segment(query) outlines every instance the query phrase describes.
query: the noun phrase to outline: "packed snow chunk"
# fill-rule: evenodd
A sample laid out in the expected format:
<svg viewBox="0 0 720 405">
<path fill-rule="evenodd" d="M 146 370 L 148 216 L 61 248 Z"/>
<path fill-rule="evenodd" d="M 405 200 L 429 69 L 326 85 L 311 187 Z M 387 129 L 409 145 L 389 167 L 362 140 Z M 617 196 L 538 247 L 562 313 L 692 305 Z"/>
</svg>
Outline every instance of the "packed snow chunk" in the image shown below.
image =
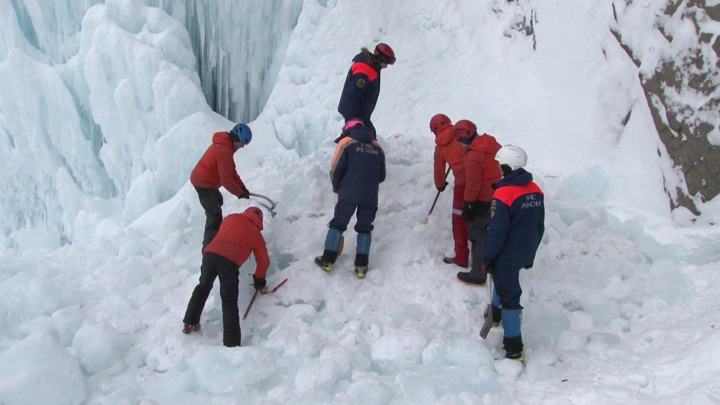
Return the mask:
<svg viewBox="0 0 720 405">
<path fill-rule="evenodd" d="M 274 358 L 269 350 L 261 347 L 247 347 L 227 348 L 223 346 L 201 347 L 196 353 L 189 355 L 188 364 L 197 377 L 197 383 L 212 394 L 220 394 L 236 390 L 240 387 L 257 384 L 276 373 L 277 369 Z"/>
<path fill-rule="evenodd" d="M 569 175 L 562 183 L 557 198 L 559 200 L 568 200 L 577 202 L 586 205 L 600 202 L 600 198 L 606 187 L 608 180 L 607 172 L 599 165 L 595 165 L 582 172 Z"/>
<path fill-rule="evenodd" d="M 385 383 L 374 378 L 363 378 L 353 383 L 349 386 L 347 392 L 349 399 L 349 403 L 353 405 L 388 405 L 394 396 L 392 388 Z"/>
<path fill-rule="evenodd" d="M 426 337 L 420 332 L 414 329 L 408 328 L 394 330 L 382 337 L 372 344 L 371 351 L 371 358 L 374 364 L 380 372 L 387 374 L 394 374 L 401 370 L 418 365 L 422 359 L 422 352 L 428 343 Z"/>
<path fill-rule="evenodd" d="M 457 403 L 463 403 L 460 396 L 466 393 L 479 398 L 487 392 L 499 392 L 500 388 L 495 380 L 494 372 L 478 373 L 472 368 L 449 366 L 443 367 L 443 372 L 439 374 L 437 365 L 423 365 L 401 372 L 396 378 L 395 383 L 400 389 L 407 403 L 418 404 Z"/>
<path fill-rule="evenodd" d="M 117 331 L 110 325 L 104 322 L 86 323 L 77 331 L 73 340 L 73 345 L 77 352 L 81 363 L 87 372 L 91 374 L 95 374 L 110 369 L 111 373 L 121 371 L 123 367 L 122 363 L 123 355 L 125 351 L 124 344 Z"/>
<path fill-rule="evenodd" d="M 339 378 L 340 373 L 340 369 L 337 363 L 331 359 L 326 359 L 304 365 L 298 371 L 295 377 L 295 388 L 300 392 L 320 390 L 325 391 L 330 391 Z"/>
<path fill-rule="evenodd" d="M 52 314 L 60 305 L 60 297 L 63 289 L 58 287 L 54 282 L 44 277 L 32 275 L 32 269 L 27 269 L 25 272 L 19 273 L 3 281 L 0 285 L 0 307 L 4 308 L 7 312 L 7 321 L 12 325 L 19 325 L 38 316 Z"/>
<path fill-rule="evenodd" d="M 480 341 L 462 337 L 450 341 L 440 338 L 434 339 L 424 350 L 422 354 L 423 364 L 443 366 L 446 365 L 453 365 L 477 369 L 484 368 L 492 369 L 494 364 L 494 359 L 486 347 Z"/>
<path fill-rule="evenodd" d="M 501 359 L 496 362 L 496 368 L 499 375 L 498 381 L 502 383 L 509 383 L 517 380 L 519 375 L 523 369 L 523 364 L 517 360 L 505 359 Z"/>
<path fill-rule="evenodd" d="M 655 297 L 662 299 L 669 305 L 673 305 L 684 302 L 692 295 L 691 290 L 686 280 L 678 275 L 678 270 L 684 266 L 674 260 L 664 260 L 656 260 L 651 267 L 648 282 L 646 286 L 648 293 Z"/>
<path fill-rule="evenodd" d="M 4 405 L 23 405 L 32 404 L 55 405 L 74 405 L 84 403 L 86 396 L 86 382 L 77 360 L 64 349 L 55 336 L 47 331 L 31 335 L 0 354 L 0 399 L 0 403 Z"/>
</svg>

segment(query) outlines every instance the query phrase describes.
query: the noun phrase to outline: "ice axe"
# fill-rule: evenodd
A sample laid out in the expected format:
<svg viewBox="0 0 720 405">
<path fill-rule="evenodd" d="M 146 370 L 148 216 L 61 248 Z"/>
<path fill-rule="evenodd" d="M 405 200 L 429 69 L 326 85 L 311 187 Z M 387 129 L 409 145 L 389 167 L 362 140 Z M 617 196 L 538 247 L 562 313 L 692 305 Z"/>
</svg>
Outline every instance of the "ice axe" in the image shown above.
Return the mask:
<svg viewBox="0 0 720 405">
<path fill-rule="evenodd" d="M 260 205 L 269 211 L 271 215 L 271 217 L 273 217 L 277 214 L 274 210 L 278 203 L 273 201 L 268 197 L 260 194 L 250 193 L 250 196 L 266 200 L 270 205 L 269 206 L 266 204 L 262 202 L 258 202 L 259 206 Z"/>
<path fill-rule="evenodd" d="M 244 314 L 242 319 L 245 320 L 256 298 L 258 293 L 260 293 L 264 295 L 267 294 L 276 292 L 287 280 L 287 278 L 285 278 L 282 282 L 277 285 L 277 286 L 270 290 L 266 288 L 262 290 L 256 289 L 246 310 Z"/>
<path fill-rule="evenodd" d="M 488 304 L 484 312 L 484 321 L 480 331 L 480 338 L 486 339 L 489 332 L 492 327 L 493 322 L 492 299 L 493 283 L 491 274 L 487 274 L 487 278 Z"/>
<path fill-rule="evenodd" d="M 426 223 L 427 222 L 427 218 L 431 215 L 433 211 L 437 201 L 441 192 L 441 190 L 438 190 L 437 193 L 427 217 L 424 222 Z M 446 172 L 444 180 L 445 179 L 446 180 L 448 176 L 451 169 L 449 166 Z"/>
</svg>

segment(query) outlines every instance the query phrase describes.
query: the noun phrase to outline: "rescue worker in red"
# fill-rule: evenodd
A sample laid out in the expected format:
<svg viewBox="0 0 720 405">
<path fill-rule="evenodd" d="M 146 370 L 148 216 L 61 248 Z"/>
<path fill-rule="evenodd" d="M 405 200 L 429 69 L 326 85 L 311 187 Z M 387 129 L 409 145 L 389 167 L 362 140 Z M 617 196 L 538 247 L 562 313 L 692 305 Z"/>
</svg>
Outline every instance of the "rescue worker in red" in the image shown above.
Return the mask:
<svg viewBox="0 0 720 405">
<path fill-rule="evenodd" d="M 219 278 L 223 321 L 223 344 L 228 347 L 240 346 L 241 334 L 238 305 L 238 283 L 239 269 L 252 253 L 255 257 L 256 267 L 253 276 L 254 289 L 262 291 L 266 285 L 266 273 L 269 266 L 269 258 L 265 242 L 261 233 L 263 229 L 263 214 L 260 208 L 251 206 L 242 213 L 228 215 L 222 222 L 216 235 L 204 249 L 199 283 L 195 288 L 189 301 L 183 321 L 183 334 L 200 330 L 200 318 L 207 299 L 213 287 L 215 279 Z"/>
<path fill-rule="evenodd" d="M 250 143 L 252 136 L 252 130 L 244 123 L 238 123 L 230 132 L 223 131 L 214 133 L 211 146 L 207 149 L 194 168 L 190 176 L 191 183 L 195 188 L 198 194 L 200 202 L 206 214 L 206 221 L 203 240 L 203 250 L 216 234 L 222 221 L 222 213 L 223 197 L 219 190 L 221 186 L 239 198 L 249 199 L 250 193 L 237 173 L 233 155 L 237 150 Z"/>
<path fill-rule="evenodd" d="M 462 217 L 468 224 L 469 239 L 471 243 L 472 264 L 470 272 L 458 272 L 457 277 L 460 281 L 473 285 L 485 285 L 487 276 L 482 268 L 484 243 L 487 235 L 488 217 L 493 194 L 493 184 L 501 179 L 502 173 L 495 156 L 501 146 L 492 135 L 486 133 L 478 135 L 476 125 L 470 120 L 460 120 L 453 126 L 453 134 L 459 141 L 467 146 L 464 158 L 466 178 L 464 198 L 462 204 Z"/>
<path fill-rule="evenodd" d="M 454 244 L 454 257 L 444 257 L 442 262 L 467 268 L 470 251 L 468 247 L 468 225 L 462 218 L 462 203 L 464 196 L 466 179 L 464 158 L 465 152 L 465 146 L 454 138 L 452 121 L 444 114 L 437 114 L 430 119 L 430 131 L 435 134 L 434 169 L 434 183 L 439 192 L 443 192 L 448 184 L 446 180 L 446 165 L 449 165 L 454 177 L 452 211 L 452 225 Z"/>
<path fill-rule="evenodd" d="M 365 47 L 361 48 L 361 52 L 354 57 L 346 78 L 338 107 L 338 111 L 343 117 L 346 123 L 357 120 L 362 121 L 365 126 L 375 130 L 374 126 L 370 120 L 378 99 L 380 90 L 380 74 L 381 70 L 395 63 L 395 54 L 392 48 L 384 43 L 379 43 L 372 53 Z"/>
</svg>

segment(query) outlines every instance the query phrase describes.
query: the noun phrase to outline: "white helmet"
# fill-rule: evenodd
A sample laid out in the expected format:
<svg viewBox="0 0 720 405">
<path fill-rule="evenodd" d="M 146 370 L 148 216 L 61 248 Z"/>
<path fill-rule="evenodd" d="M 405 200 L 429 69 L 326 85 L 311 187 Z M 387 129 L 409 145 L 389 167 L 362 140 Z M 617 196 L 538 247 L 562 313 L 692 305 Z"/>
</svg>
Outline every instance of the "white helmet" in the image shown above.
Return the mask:
<svg viewBox="0 0 720 405">
<path fill-rule="evenodd" d="M 525 166 L 527 162 L 527 155 L 525 151 L 520 147 L 513 145 L 505 145 L 498 151 L 496 155 L 496 159 L 500 165 L 505 165 L 510 166 L 511 170 L 515 170 L 521 168 Z"/>
</svg>

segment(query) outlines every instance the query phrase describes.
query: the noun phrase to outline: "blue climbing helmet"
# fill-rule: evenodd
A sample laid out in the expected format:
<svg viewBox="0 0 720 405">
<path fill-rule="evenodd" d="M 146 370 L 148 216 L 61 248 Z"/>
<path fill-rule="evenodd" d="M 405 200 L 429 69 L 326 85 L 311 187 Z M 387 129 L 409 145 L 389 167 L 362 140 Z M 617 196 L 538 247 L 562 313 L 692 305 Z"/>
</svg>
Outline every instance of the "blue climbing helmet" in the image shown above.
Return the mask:
<svg viewBox="0 0 720 405">
<path fill-rule="evenodd" d="M 246 145 L 250 143 L 252 139 L 252 132 L 250 128 L 246 124 L 242 123 L 237 123 L 230 132 L 231 139 L 234 141 L 238 141 Z"/>
</svg>

